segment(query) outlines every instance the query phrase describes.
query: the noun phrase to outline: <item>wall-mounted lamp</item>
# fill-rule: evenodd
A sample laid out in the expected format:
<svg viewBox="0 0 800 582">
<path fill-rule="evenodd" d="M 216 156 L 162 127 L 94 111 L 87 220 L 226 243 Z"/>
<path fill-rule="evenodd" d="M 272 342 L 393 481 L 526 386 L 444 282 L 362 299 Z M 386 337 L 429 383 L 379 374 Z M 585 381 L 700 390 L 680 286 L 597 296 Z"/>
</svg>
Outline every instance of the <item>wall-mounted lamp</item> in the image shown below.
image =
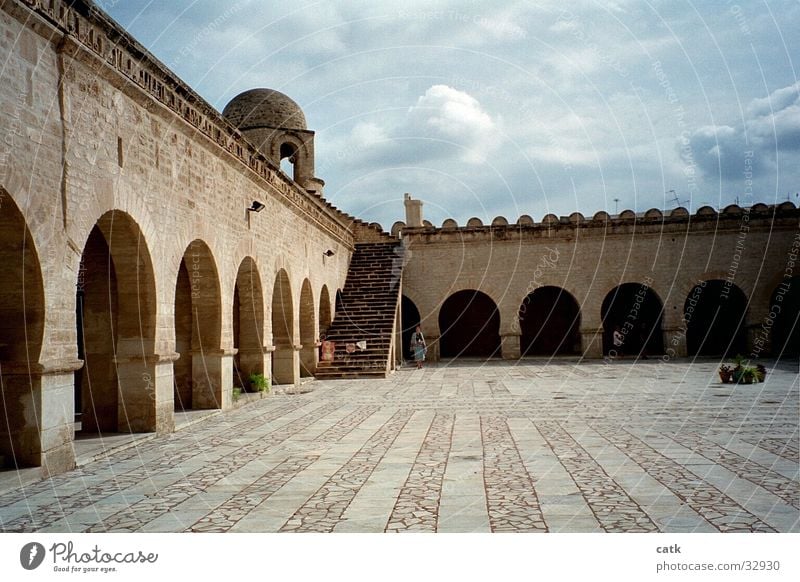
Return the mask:
<svg viewBox="0 0 800 582">
<path fill-rule="evenodd" d="M 333 250 L 329 249 L 323 253 L 323 256 L 327 257 L 331 257 L 335 255 L 335 253 Z"/>
<path fill-rule="evenodd" d="M 265 208 L 264 204 L 258 201 L 253 201 L 251 207 L 247 209 L 250 212 L 260 212 Z"/>
</svg>

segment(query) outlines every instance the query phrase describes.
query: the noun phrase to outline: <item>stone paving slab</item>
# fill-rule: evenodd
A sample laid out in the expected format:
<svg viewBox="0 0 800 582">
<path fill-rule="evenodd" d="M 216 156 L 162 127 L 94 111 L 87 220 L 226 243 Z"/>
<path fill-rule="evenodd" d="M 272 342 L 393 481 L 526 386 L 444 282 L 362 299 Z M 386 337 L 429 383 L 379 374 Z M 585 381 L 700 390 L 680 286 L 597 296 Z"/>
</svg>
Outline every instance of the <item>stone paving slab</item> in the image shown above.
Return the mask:
<svg viewBox="0 0 800 582">
<path fill-rule="evenodd" d="M 276 394 L 230 411 L 207 416 L 171 435 L 107 439 L 106 443 L 125 442 L 123 449 L 98 450 L 99 442 L 89 443 L 93 459 L 74 471 L 32 483 L 28 473 L 3 472 L 0 482 L 10 484 L 0 496 L 0 532 L 145 532 L 305 532 L 800 532 L 800 498 L 798 374 L 778 366 L 762 385 L 719 385 L 715 362 L 650 362 L 459 362 L 399 371 L 385 380 L 315 381 L 305 394 Z"/>
</svg>

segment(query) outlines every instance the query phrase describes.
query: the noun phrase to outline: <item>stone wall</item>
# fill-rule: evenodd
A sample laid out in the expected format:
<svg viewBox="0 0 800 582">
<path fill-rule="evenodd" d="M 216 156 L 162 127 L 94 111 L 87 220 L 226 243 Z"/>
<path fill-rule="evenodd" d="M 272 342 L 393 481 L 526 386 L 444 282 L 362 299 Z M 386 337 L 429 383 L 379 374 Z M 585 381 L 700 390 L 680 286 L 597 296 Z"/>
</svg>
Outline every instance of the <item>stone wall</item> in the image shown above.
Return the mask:
<svg viewBox="0 0 800 582">
<path fill-rule="evenodd" d="M 601 311 L 604 298 L 621 283 L 637 283 L 656 293 L 663 306 L 664 345 L 675 355 L 686 355 L 684 309 L 689 294 L 697 283 L 716 279 L 741 289 L 749 301 L 745 322 L 751 340 L 769 312 L 771 298 L 796 256 L 800 231 L 800 212 L 789 202 L 774 207 L 758 204 L 747 210 L 732 205 L 720 214 L 705 206 L 692 215 L 680 208 L 665 216 L 657 209 L 638 215 L 629 210 L 613 218 L 602 212 L 589 221 L 577 213 L 567 218 L 549 215 L 537 224 L 526 215 L 513 225 L 500 216 L 488 227 L 475 218 L 463 227 L 448 219 L 442 227 L 407 228 L 397 224 L 409 256 L 404 272 L 404 293 L 419 309 L 424 333 L 433 344 L 440 335 L 439 312 L 443 303 L 457 291 L 469 289 L 487 293 L 499 310 L 503 358 L 519 358 L 519 311 L 525 297 L 539 287 L 550 286 L 560 287 L 574 297 L 580 307 L 580 331 L 584 356 L 601 357 L 603 326 Z"/>
<path fill-rule="evenodd" d="M 260 354 L 247 353 L 247 369 L 262 369 L 271 376 L 271 356 L 280 357 L 283 383 L 300 379 L 301 330 L 317 338 L 321 292 L 332 295 L 343 286 L 354 243 L 351 218 L 284 177 L 219 114 L 94 8 L 78 1 L 73 9 L 63 2 L 4 2 L 0 14 L 0 51 L 8 56 L 0 84 L 0 127 L 2 163 L 0 210 L 14 232 L 3 233 L 12 279 L 35 281 L 29 272 L 41 273 L 41 289 L 29 284 L 22 300 L 19 292 L 3 295 L 9 311 L 23 320 L 43 313 L 41 339 L 5 332 L 0 344 L 26 344 L 37 349 L 7 351 L 2 366 L 6 407 L 0 414 L 10 419 L 11 431 L 0 435 L 1 455 L 22 465 L 41 465 L 47 473 L 71 467 L 76 369 L 117 384 L 110 410 L 117 409 L 114 430 L 168 432 L 174 428 L 173 362 L 182 360 L 181 370 L 193 378 L 195 407 L 229 407 L 234 370 L 234 291 L 241 264 L 256 273 L 246 281 L 259 292 L 239 294 L 249 298 L 249 308 L 260 311 Z M 114 282 L 115 324 L 111 339 L 83 338 L 94 365 L 90 371 L 79 359 L 75 290 L 98 279 Z M 191 297 L 200 322 L 217 327 L 176 350 L 176 319 L 186 327 L 187 305 L 176 305 L 176 297 Z M 281 306 L 291 302 L 290 336 L 277 352 L 273 343 L 273 291 L 281 288 Z M 104 325 L 87 306 L 84 334 Z M 180 265 L 187 269 L 191 287 L 177 290 Z M 261 213 L 247 211 L 254 200 L 266 205 Z M 100 241 L 85 256 L 93 229 Z M 305 368 L 313 368 L 313 354 L 306 350 Z M 98 301 L 94 288 L 86 291 L 86 301 Z M 280 272 L 284 285 L 275 285 Z M 323 312 L 332 301 L 324 299 Z"/>
</svg>

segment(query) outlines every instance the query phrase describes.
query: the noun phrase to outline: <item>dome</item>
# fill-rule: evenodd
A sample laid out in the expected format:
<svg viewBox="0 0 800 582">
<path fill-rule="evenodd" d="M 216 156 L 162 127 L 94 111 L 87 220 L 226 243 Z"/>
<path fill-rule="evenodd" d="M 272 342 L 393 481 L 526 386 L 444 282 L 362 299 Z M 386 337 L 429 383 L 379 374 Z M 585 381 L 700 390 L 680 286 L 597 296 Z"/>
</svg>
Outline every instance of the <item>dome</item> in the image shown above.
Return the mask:
<svg viewBox="0 0 800 582">
<path fill-rule="evenodd" d="M 241 130 L 254 129 L 263 127 L 307 130 L 305 115 L 299 105 L 285 94 L 271 89 L 258 88 L 246 91 L 233 98 L 223 110 L 223 116 Z"/>
</svg>

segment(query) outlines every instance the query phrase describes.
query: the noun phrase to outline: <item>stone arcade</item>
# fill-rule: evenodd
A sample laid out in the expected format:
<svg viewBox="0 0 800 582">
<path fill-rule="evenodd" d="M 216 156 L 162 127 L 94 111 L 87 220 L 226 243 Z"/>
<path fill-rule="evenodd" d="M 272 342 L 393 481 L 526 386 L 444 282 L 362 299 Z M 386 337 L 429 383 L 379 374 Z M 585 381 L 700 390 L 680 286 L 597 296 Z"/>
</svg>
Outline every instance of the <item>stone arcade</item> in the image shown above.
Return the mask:
<svg viewBox="0 0 800 582">
<path fill-rule="evenodd" d="M 626 330 L 626 352 L 674 357 L 739 350 L 775 355 L 797 349 L 798 278 L 788 261 L 798 248 L 798 210 L 791 204 L 740 208 L 658 211 L 561 217 L 547 215 L 538 223 L 524 215 L 513 224 L 501 216 L 484 226 L 477 217 L 461 227 L 449 219 L 438 229 L 422 220 L 421 202 L 408 198 L 406 219 L 388 234 L 331 206 L 323 197 L 323 182 L 314 172 L 314 138 L 298 105 L 281 93 L 262 88 L 246 91 L 218 113 L 89 1 L 15 0 L 1 3 L 0 44 L 7 61 L 2 76 L 0 211 L 0 257 L 5 267 L 0 303 L 0 378 L 2 385 L 0 452 L 4 466 L 39 466 L 46 475 L 73 468 L 76 425 L 86 438 L 106 433 L 171 432 L 177 415 L 193 409 L 230 408 L 233 387 L 245 385 L 250 374 L 262 373 L 280 385 L 294 386 L 304 376 L 386 376 L 402 358 L 409 330 L 420 321 L 434 358 L 573 354 L 597 359 L 610 352 L 610 334 L 616 326 Z M 318 362 L 318 341 L 323 333 L 338 342 L 334 362 Z M 364 338 L 369 347 L 353 354 L 346 346 Z"/>
</svg>

